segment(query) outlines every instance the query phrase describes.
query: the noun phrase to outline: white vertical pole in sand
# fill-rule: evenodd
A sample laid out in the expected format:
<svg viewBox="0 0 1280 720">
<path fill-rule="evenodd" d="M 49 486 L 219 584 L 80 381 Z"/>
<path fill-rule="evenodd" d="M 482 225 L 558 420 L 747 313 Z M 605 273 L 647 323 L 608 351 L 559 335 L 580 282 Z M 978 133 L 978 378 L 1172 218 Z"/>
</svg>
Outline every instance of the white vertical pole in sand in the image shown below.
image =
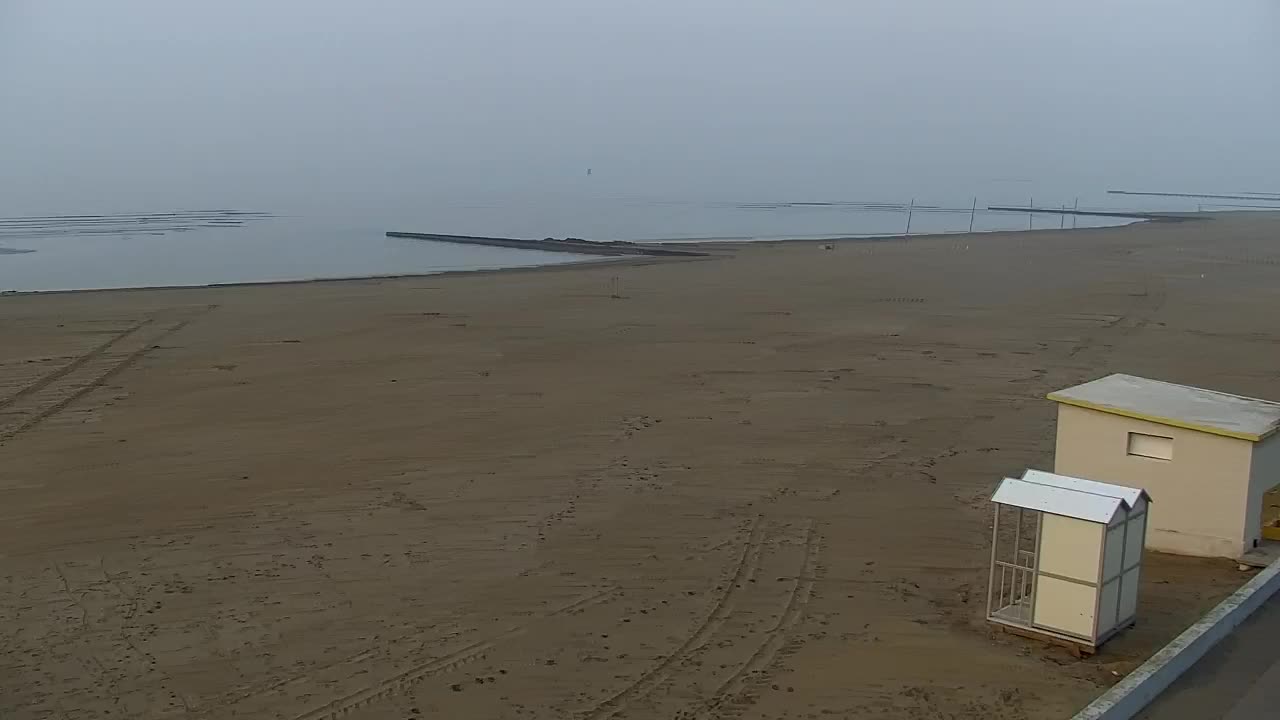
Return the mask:
<svg viewBox="0 0 1280 720">
<path fill-rule="evenodd" d="M 1073 213 L 1073 229 L 1076 229 L 1077 227 L 1078 214 Z M 1078 212 L 1079 199 L 1077 196 L 1074 203 L 1073 210 Z"/>
<path fill-rule="evenodd" d="M 971 218 L 969 226 L 969 233 L 973 233 L 976 213 L 976 208 L 977 200 L 976 195 L 973 200 L 973 203 L 971 211 Z"/>
<path fill-rule="evenodd" d="M 914 198 L 912 198 L 909 207 L 906 229 L 905 233 L 906 237 L 910 235 L 914 205 Z"/>
</svg>

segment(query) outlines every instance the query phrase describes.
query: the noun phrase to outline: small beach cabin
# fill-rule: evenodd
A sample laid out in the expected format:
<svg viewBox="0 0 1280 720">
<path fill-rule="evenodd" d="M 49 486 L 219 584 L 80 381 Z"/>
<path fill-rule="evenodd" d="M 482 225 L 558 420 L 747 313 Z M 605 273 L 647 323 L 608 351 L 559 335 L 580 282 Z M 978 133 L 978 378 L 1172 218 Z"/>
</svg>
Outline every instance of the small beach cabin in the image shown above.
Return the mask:
<svg viewBox="0 0 1280 720">
<path fill-rule="evenodd" d="M 1132 625 L 1136 615 L 1140 574 L 1150 498 L 1141 490 L 1028 469 L 1020 479 L 1005 478 L 991 498 L 995 506 L 987 613 L 989 621 L 1011 632 L 1065 644 L 1080 652 L 1091 653 L 1116 633 Z"/>
<path fill-rule="evenodd" d="M 1160 502 L 1152 509 L 1147 548 L 1179 554 L 1239 559 L 1245 562 L 1280 551 L 1280 544 L 1263 547 L 1263 537 L 1274 532 L 1263 528 L 1267 493 L 1280 484 L 1280 403 L 1126 375 L 1116 374 L 1049 394 L 1058 404 L 1055 469 L 1058 473 L 1148 490 Z"/>
</svg>

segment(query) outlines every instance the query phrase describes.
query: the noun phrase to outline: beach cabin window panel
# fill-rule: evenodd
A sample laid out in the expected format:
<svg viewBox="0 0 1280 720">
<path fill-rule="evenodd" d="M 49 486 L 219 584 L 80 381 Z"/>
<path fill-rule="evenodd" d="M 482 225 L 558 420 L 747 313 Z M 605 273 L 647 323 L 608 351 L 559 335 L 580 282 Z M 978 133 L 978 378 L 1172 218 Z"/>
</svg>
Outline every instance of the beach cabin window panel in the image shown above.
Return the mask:
<svg viewBox="0 0 1280 720">
<path fill-rule="evenodd" d="M 1128 455 L 1163 460 L 1172 460 L 1173 450 L 1173 438 L 1169 437 L 1130 432 L 1128 436 Z"/>
</svg>

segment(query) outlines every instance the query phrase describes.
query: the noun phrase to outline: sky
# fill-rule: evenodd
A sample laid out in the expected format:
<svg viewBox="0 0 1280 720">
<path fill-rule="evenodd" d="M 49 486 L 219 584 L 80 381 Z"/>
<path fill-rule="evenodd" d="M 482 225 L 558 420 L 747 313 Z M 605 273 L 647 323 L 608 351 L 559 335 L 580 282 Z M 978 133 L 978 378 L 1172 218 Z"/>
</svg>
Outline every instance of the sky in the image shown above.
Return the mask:
<svg viewBox="0 0 1280 720">
<path fill-rule="evenodd" d="M 1066 194 L 1110 188 L 1280 192 L 1280 8 L 1269 0 L 1082 0 L 1054 4 L 1009 0 L 467 0 L 222 0 L 214 4 L 163 0 L 0 0 L 0 215 L 219 206 L 295 212 L 375 214 L 408 203 L 535 202 L 545 196 L 758 201 L 1014 196 L 1030 191 Z"/>
</svg>

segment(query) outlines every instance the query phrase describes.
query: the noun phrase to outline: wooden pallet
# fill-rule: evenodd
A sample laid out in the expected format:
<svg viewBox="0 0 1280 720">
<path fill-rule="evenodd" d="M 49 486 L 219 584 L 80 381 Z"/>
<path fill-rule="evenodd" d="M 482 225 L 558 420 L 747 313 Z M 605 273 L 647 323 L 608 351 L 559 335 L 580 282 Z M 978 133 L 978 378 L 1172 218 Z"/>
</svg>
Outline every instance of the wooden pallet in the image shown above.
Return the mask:
<svg viewBox="0 0 1280 720">
<path fill-rule="evenodd" d="M 1000 623 L 996 623 L 1002 632 L 1033 640 L 1041 641 L 1053 645 L 1063 647 L 1070 651 L 1075 658 L 1082 659 L 1094 655 L 1097 651 L 1097 647 L 1081 641 L 1077 641 L 1046 633 L 1030 628 L 1020 628 Z"/>
</svg>

